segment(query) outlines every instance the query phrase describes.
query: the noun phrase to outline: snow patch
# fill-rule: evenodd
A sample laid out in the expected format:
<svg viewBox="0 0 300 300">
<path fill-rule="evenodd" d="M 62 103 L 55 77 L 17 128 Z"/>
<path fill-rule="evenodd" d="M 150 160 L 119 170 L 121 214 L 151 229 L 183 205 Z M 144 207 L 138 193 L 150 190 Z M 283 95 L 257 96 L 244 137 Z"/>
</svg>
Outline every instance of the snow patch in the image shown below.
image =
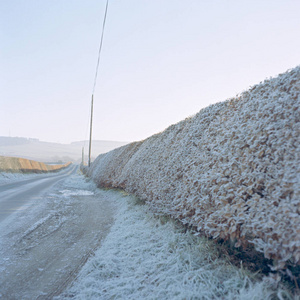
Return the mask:
<svg viewBox="0 0 300 300">
<path fill-rule="evenodd" d="M 64 195 L 63 196 L 67 197 L 74 196 L 81 196 L 94 195 L 94 192 L 89 191 L 85 190 L 63 190 L 60 192 Z"/>
</svg>

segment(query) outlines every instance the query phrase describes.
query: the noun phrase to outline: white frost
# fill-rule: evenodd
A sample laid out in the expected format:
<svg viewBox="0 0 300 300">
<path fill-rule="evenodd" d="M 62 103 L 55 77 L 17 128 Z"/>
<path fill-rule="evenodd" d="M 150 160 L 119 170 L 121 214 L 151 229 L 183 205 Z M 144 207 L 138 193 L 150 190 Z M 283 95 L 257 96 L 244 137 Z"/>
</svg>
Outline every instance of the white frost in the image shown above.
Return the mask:
<svg viewBox="0 0 300 300">
<path fill-rule="evenodd" d="M 42 176 L 39 174 L 26 174 L 16 173 L 0 172 L 0 186 L 6 184 L 12 183 L 18 181 L 30 179 Z"/>
<path fill-rule="evenodd" d="M 146 201 L 156 212 L 168 214 L 182 222 L 193 226 L 210 237 L 230 240 L 237 247 L 241 246 L 248 247 L 249 243 L 254 243 L 257 250 L 263 252 L 265 256 L 277 262 L 276 269 L 285 269 L 285 264 L 300 265 L 300 208 L 299 204 L 300 190 L 300 66 L 289 71 L 255 86 L 235 98 L 209 106 L 190 118 L 171 126 L 161 133 L 154 135 L 143 141 L 130 144 L 99 156 L 88 170 L 88 174 L 98 185 L 106 187 L 120 187 Z"/>
<path fill-rule="evenodd" d="M 206 239 L 193 236 L 189 233 L 185 233 L 172 222 L 161 218 L 157 220 L 145 205 L 136 205 L 136 199 L 131 196 L 127 196 L 121 199 L 117 192 L 109 191 L 110 197 L 118 203 L 119 208 L 114 225 L 100 248 L 90 260 L 86 263 L 73 286 L 57 299 L 206 299 L 268 299 L 282 293 L 281 289 L 274 291 L 263 281 L 257 282 L 250 278 L 245 271 L 238 269 L 218 258 L 212 243 Z"/>
</svg>

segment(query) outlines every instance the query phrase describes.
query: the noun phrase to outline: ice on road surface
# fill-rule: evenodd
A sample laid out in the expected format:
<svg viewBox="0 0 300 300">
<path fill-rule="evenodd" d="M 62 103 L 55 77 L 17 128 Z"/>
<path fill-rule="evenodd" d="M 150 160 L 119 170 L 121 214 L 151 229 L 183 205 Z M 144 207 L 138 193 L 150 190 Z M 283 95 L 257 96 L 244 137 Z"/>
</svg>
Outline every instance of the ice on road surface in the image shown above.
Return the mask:
<svg viewBox="0 0 300 300">
<path fill-rule="evenodd" d="M 59 295 L 75 277 L 79 270 L 96 248 L 100 246 L 101 241 L 108 232 L 113 222 L 113 216 L 116 209 L 110 196 L 100 190 L 91 182 L 86 181 L 82 174 L 75 174 L 53 186 L 48 192 L 36 197 L 26 205 L 25 209 L 17 211 L 0 223 L 0 299 L 52 299 L 55 295 Z"/>
<path fill-rule="evenodd" d="M 72 165 L 65 169 L 55 173 L 33 177 L 21 180 L 22 176 L 16 176 L 15 179 L 19 177 L 20 180 L 14 181 L 13 179 L 12 182 L 0 185 L 0 223 L 12 214 L 18 211 L 25 209 L 28 203 L 36 198 L 46 191 L 48 191 L 50 187 L 69 176 L 73 174 L 78 170 L 78 166 Z M 0 178 L 5 177 L 1 174 Z"/>
</svg>

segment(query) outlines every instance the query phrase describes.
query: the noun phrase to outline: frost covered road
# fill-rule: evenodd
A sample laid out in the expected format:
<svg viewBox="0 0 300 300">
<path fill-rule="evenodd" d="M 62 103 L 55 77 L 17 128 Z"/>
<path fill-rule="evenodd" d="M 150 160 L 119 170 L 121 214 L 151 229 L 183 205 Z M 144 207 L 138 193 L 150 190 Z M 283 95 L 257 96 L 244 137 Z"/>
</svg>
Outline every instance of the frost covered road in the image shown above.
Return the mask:
<svg viewBox="0 0 300 300">
<path fill-rule="evenodd" d="M 25 209 L 16 211 L 0 223 L 0 299 L 58 299 L 62 300 L 131 299 L 229 299 L 249 300 L 254 299 L 294 299 L 280 288 L 273 289 L 268 280 L 261 280 L 243 269 L 239 269 L 220 258 L 213 242 L 201 237 L 196 237 L 166 217 L 155 217 L 146 205 L 136 198 L 117 191 L 97 189 L 95 184 L 77 173 L 59 182 L 42 195 L 28 202 Z"/>
<path fill-rule="evenodd" d="M 36 197 L 54 184 L 72 174 L 75 173 L 78 167 L 76 166 L 72 166 L 61 172 L 53 174 L 36 176 L 33 178 L 27 180 L 17 181 L 12 183 L 0 185 L 0 222 L 2 221 L 15 211 L 24 208 L 24 205 L 35 197 Z"/>
<path fill-rule="evenodd" d="M 30 189 L 33 189 L 35 196 L 29 199 L 25 206 L 20 210 L 16 210 L 0 222 L 0 299 L 50 299 L 61 293 L 72 280 L 95 248 L 99 247 L 101 239 L 108 233 L 110 227 L 113 222 L 114 206 L 106 195 L 97 190 L 94 184 L 85 181 L 84 177 L 79 174 L 74 174 L 75 170 L 68 171 L 72 174 L 60 175 L 56 184 L 53 183 L 54 178 L 40 181 L 43 186 L 47 184 L 50 188 L 42 193 L 30 179 L 29 183 Z M 21 195 L 29 191 L 22 185 L 23 189 Z M 18 192 L 14 190 L 15 197 Z M 4 202 L 9 202 L 8 197 Z M 8 192 L 2 192 L 8 196 Z"/>
</svg>

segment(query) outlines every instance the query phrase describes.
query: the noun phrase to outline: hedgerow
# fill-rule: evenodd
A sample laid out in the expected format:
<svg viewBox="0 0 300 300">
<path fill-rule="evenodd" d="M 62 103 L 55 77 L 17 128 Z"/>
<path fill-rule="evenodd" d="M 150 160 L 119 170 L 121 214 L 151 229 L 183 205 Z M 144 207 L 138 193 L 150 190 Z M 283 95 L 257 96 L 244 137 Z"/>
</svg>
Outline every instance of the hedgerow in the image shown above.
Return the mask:
<svg viewBox="0 0 300 300">
<path fill-rule="evenodd" d="M 273 270 L 285 270 L 291 277 L 295 266 L 300 265 L 300 203 L 299 199 L 300 139 L 300 115 L 299 111 L 300 95 L 300 66 L 269 80 L 267 80 L 253 87 L 234 98 L 207 107 L 194 116 L 169 127 L 164 131 L 143 141 L 130 144 L 99 156 L 88 171 L 98 185 L 105 187 L 120 187 L 146 201 L 155 212 L 167 214 L 193 227 L 209 237 L 229 241 L 237 247 L 248 247 L 253 244 L 256 250 L 263 253 L 265 257 L 274 261 Z"/>
</svg>

